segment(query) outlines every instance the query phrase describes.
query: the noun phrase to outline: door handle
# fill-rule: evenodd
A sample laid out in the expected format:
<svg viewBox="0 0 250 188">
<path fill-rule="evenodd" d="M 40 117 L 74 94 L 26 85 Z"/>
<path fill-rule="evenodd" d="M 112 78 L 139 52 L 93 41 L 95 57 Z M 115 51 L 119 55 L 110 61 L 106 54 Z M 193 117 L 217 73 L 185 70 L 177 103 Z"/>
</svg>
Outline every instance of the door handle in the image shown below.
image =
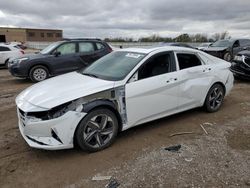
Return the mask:
<svg viewBox="0 0 250 188">
<path fill-rule="evenodd" d="M 178 80 L 177 78 L 170 78 L 170 79 L 166 81 L 166 83 L 170 83 Z"/>
<path fill-rule="evenodd" d="M 211 70 L 211 68 L 206 68 L 202 71 L 205 72 L 210 72 Z"/>
</svg>

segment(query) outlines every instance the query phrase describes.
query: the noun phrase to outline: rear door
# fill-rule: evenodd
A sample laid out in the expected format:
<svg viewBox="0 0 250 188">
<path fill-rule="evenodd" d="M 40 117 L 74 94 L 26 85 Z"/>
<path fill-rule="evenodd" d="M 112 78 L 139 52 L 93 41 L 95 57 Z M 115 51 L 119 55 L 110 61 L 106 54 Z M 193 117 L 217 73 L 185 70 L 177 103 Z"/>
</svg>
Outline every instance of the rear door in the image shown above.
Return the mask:
<svg viewBox="0 0 250 188">
<path fill-rule="evenodd" d="M 90 41 L 82 41 L 84 42 L 79 42 L 78 45 L 78 56 L 79 62 L 81 62 L 82 67 L 85 67 L 89 65 L 98 59 L 96 51 L 96 47 L 94 42 Z"/>
<path fill-rule="evenodd" d="M 178 106 L 178 101 L 179 85 L 178 80 L 180 79 L 180 75 L 175 71 L 176 69 L 174 57 L 173 53 L 162 53 L 153 56 L 140 67 L 132 77 L 126 85 L 125 89 L 126 95 L 126 104 L 128 123 L 129 127 L 162 117 L 166 115 L 171 114 L 177 110 Z"/>
<path fill-rule="evenodd" d="M 54 75 L 55 74 L 60 74 L 77 70 L 78 69 L 79 69 L 78 61 L 76 51 L 76 43 L 74 42 L 68 42 L 60 45 L 53 51 L 51 56 L 46 60 L 44 61 L 49 61 L 50 66 L 52 67 Z"/>
<path fill-rule="evenodd" d="M 213 69 L 211 65 L 204 61 L 198 54 L 199 53 L 185 52 L 177 52 L 179 53 L 175 53 L 176 58 L 178 67 L 178 71 L 181 76 L 179 79 L 180 79 L 180 92 L 178 93 L 179 99 L 179 106 L 180 110 L 184 110 L 196 107 L 201 105 L 206 95 L 208 89 L 213 78 L 211 72 L 212 74 Z"/>
</svg>

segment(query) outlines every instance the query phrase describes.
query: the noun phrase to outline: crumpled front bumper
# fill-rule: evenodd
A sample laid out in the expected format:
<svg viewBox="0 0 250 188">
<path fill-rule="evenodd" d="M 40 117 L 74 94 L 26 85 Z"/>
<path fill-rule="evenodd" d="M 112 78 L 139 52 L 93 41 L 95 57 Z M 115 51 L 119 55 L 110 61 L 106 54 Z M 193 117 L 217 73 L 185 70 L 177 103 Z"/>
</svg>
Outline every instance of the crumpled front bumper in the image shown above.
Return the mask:
<svg viewBox="0 0 250 188">
<path fill-rule="evenodd" d="M 77 126 L 82 119 L 87 113 L 80 112 L 70 111 L 66 113 L 61 117 L 49 120 L 39 121 L 33 121 L 21 113 L 19 109 L 17 109 L 19 129 L 23 137 L 30 147 L 41 149 L 49 150 L 53 150 L 66 149 L 73 148 L 73 139 L 75 130 Z"/>
</svg>

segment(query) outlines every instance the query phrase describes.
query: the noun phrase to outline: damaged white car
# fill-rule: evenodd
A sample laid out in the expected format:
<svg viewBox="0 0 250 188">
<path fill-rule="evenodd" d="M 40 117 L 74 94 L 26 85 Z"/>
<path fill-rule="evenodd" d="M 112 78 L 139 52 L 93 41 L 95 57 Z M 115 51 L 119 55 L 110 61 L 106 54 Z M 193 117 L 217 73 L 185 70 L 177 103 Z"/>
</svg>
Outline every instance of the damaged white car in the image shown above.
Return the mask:
<svg viewBox="0 0 250 188">
<path fill-rule="evenodd" d="M 208 112 L 215 112 L 221 107 L 225 95 L 229 93 L 233 86 L 233 74 L 229 71 L 230 63 L 197 50 L 186 48 L 169 46 L 147 49 L 140 49 L 135 48 L 119 50 L 105 56 L 94 63 L 84 70 L 70 73 L 50 79 L 34 85 L 25 90 L 16 98 L 17 110 L 20 131 L 23 137 L 31 147 L 50 150 L 71 148 L 77 145 L 82 149 L 90 151 L 96 151 L 101 150 L 111 145 L 114 141 L 119 131 L 123 131 L 134 126 L 193 108 L 204 106 Z"/>
</svg>

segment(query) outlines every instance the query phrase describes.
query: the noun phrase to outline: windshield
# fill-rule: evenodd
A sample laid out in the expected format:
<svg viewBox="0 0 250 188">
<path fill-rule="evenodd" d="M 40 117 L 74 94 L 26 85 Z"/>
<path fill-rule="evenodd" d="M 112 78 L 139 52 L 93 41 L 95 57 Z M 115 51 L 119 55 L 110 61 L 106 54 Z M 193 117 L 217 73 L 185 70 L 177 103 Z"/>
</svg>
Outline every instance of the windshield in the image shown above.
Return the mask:
<svg viewBox="0 0 250 188">
<path fill-rule="evenodd" d="M 61 42 L 56 42 L 54 43 L 53 43 L 48 46 L 41 51 L 39 52 L 42 54 L 47 54 L 51 52 L 54 48 L 58 46 Z"/>
<path fill-rule="evenodd" d="M 105 56 L 98 60 L 81 72 L 83 74 L 89 76 L 95 77 L 106 80 L 115 81 L 121 80 L 125 78 L 132 69 L 144 58 L 146 54 L 131 52 L 117 51 L 109 54 Z"/>
<path fill-rule="evenodd" d="M 216 42 L 211 45 L 213 47 L 229 47 L 231 43 L 229 40 L 220 40 Z"/>
</svg>

